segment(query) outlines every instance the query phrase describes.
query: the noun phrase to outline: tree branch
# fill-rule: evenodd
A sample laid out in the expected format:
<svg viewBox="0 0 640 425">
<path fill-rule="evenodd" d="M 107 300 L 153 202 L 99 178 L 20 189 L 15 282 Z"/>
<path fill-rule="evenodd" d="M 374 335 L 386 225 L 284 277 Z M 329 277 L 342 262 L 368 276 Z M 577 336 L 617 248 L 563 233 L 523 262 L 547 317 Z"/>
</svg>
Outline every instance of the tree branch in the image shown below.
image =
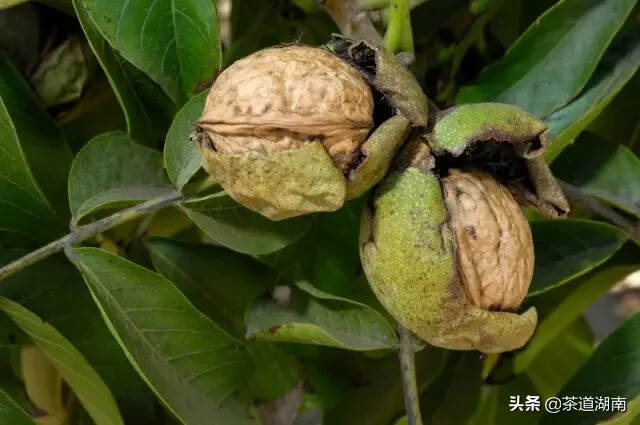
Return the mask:
<svg viewBox="0 0 640 425">
<path fill-rule="evenodd" d="M 183 194 L 173 191 L 169 193 L 140 204 L 121 211 L 112 215 L 80 227 L 65 236 L 38 249 L 1 268 L 0 269 L 0 281 L 41 260 L 51 255 L 84 241 L 94 235 L 163 207 L 175 204 L 183 199 Z"/>
<path fill-rule="evenodd" d="M 400 365 L 404 396 L 405 409 L 408 420 L 408 425 L 423 425 L 420 409 L 416 374 L 415 363 L 414 336 L 410 331 L 398 323 L 398 332 L 400 341 L 399 352 Z"/>
<path fill-rule="evenodd" d="M 640 245 L 640 225 L 632 222 L 624 216 L 600 201 L 585 192 L 581 189 L 559 179 L 557 179 L 563 191 L 568 198 L 573 201 L 581 204 L 595 214 L 604 218 L 623 230 L 631 239 Z"/>
<path fill-rule="evenodd" d="M 351 38 L 364 40 L 377 45 L 382 45 L 382 38 L 376 29 L 366 12 L 360 8 L 358 0 L 324 0 L 323 6 L 335 22 L 343 35 Z"/>
</svg>

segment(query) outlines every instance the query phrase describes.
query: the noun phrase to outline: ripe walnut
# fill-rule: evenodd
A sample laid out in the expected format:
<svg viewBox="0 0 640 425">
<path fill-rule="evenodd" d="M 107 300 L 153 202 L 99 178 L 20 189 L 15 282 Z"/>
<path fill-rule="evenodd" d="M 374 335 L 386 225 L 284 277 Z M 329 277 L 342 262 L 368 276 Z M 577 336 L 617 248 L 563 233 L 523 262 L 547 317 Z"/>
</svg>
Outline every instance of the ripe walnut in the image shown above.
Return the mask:
<svg viewBox="0 0 640 425">
<path fill-rule="evenodd" d="M 443 179 L 444 199 L 450 218 L 450 225 L 455 236 L 456 252 L 461 284 L 471 302 L 478 307 L 494 310 L 514 310 L 520 305 L 526 295 L 533 275 L 534 261 L 533 244 L 530 227 L 519 206 L 508 189 L 499 183 L 487 173 L 478 170 L 466 171 L 451 169 L 448 176 Z"/>
<path fill-rule="evenodd" d="M 358 197 L 382 179 L 387 172 L 391 158 L 408 134 L 410 125 L 423 126 L 427 123 L 428 103 L 415 78 L 397 62 L 393 55 L 384 55 L 372 47 L 359 42 L 357 59 L 351 52 L 352 41 L 341 38 L 333 47 L 340 51 L 298 45 L 265 49 L 236 62 L 218 77 L 209 94 L 198 126 L 202 133 L 198 138 L 205 168 L 233 199 L 239 203 L 273 220 L 279 220 L 319 211 L 335 211 L 347 200 Z M 390 89 L 387 76 L 393 76 L 400 83 Z M 377 106 L 376 121 L 380 125 L 374 126 L 374 110 Z M 360 66 L 359 59 L 365 60 L 367 64 Z"/>
<path fill-rule="evenodd" d="M 376 188 L 370 201 L 363 210 L 360 238 L 360 255 L 364 271 L 377 298 L 398 322 L 432 345 L 450 349 L 477 350 L 487 353 L 503 352 L 520 348 L 531 338 L 537 324 L 537 311 L 532 307 L 523 312 L 517 311 L 526 294 L 532 278 L 534 258 L 531 229 L 518 204 L 533 206 L 551 218 L 564 217 L 568 212 L 567 202 L 542 157 L 546 149 L 548 130 L 543 122 L 517 107 L 493 103 L 464 105 L 439 113 L 431 131 L 406 143 L 398 155 L 388 175 Z"/>
<path fill-rule="evenodd" d="M 263 50 L 236 62 L 218 77 L 207 99 L 200 125 L 207 132 L 217 152 L 229 154 L 239 154 L 249 151 L 270 153 L 292 150 L 314 141 L 320 141 L 336 164 L 342 169 L 346 168 L 373 126 L 373 96 L 368 84 L 360 73 L 349 65 L 324 49 L 302 46 L 290 46 Z"/>
</svg>

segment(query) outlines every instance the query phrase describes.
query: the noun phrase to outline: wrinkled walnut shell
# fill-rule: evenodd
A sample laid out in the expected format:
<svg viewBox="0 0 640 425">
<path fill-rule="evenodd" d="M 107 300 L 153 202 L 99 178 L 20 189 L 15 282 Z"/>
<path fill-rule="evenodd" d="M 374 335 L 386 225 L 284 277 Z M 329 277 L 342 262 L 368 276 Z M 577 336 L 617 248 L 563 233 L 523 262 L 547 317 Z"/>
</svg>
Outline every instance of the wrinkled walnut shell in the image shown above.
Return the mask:
<svg viewBox="0 0 640 425">
<path fill-rule="evenodd" d="M 515 310 L 522 302 L 526 295 L 533 275 L 534 263 L 533 241 L 529 224 L 509 190 L 487 173 L 479 170 L 463 171 L 451 168 L 447 177 L 443 179 L 444 198 L 450 217 L 450 225 L 455 235 L 456 253 L 461 285 L 470 301 L 476 306 L 491 310 Z"/>
<path fill-rule="evenodd" d="M 218 77 L 209 94 L 199 126 L 205 130 L 217 152 L 228 154 L 239 154 L 251 151 L 270 153 L 294 150 L 315 141 L 321 142 L 338 167 L 344 171 L 350 164 L 373 127 L 373 97 L 370 87 L 360 72 L 326 50 L 307 46 L 288 46 L 264 49 L 234 63 Z"/>
</svg>

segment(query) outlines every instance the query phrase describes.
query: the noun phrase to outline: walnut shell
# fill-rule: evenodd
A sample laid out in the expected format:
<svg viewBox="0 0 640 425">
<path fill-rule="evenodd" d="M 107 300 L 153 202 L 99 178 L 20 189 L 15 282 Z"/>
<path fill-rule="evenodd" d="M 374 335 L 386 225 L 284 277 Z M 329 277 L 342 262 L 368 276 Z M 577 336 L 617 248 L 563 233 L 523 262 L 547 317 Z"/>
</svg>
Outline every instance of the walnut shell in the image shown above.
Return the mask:
<svg viewBox="0 0 640 425">
<path fill-rule="evenodd" d="M 367 82 L 358 71 L 328 51 L 319 48 L 303 46 L 288 46 L 262 50 L 234 63 L 218 77 L 208 96 L 203 115 L 199 124 L 207 133 L 217 151 L 226 154 L 235 154 L 253 151 L 269 153 L 293 150 L 311 142 L 320 141 L 339 168 L 346 170 L 373 127 L 373 95 Z"/>
<path fill-rule="evenodd" d="M 450 225 L 455 235 L 456 253 L 461 284 L 471 302 L 478 307 L 494 310 L 514 310 L 520 305 L 526 295 L 533 275 L 534 257 L 531 229 L 518 204 L 508 189 L 498 182 L 490 174 L 477 170 L 463 171 L 451 168 L 448 176 L 443 179 L 444 197 L 450 216 Z"/>
</svg>

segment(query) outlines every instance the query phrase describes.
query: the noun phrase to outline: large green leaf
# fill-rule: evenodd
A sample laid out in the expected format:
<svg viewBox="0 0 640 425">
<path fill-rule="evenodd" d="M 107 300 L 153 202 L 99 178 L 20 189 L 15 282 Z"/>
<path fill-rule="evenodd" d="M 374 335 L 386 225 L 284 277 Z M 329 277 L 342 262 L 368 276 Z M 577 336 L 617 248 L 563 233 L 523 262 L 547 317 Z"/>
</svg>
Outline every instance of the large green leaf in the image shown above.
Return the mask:
<svg viewBox="0 0 640 425">
<path fill-rule="evenodd" d="M 549 115 L 545 120 L 550 129 L 550 142 L 545 158 L 550 161 L 556 158 L 567 145 L 598 116 L 632 77 L 640 65 L 640 33 L 633 36 L 626 35 L 617 39 L 613 42 L 580 95 L 565 106 Z"/>
<path fill-rule="evenodd" d="M 252 301 L 260 294 L 270 290 L 276 282 L 276 274 L 269 269 L 251 258 L 223 248 L 206 245 L 187 244 L 160 238 L 150 238 L 147 243 L 154 266 L 158 271 L 175 284 L 196 307 L 227 330 L 243 339 L 245 332 L 245 315 Z M 279 350 L 275 345 L 253 341 L 247 345 L 255 365 L 255 372 L 249 384 L 252 395 L 261 400 L 277 398 L 293 388 L 300 381 L 295 359 Z"/>
<path fill-rule="evenodd" d="M 174 185 L 181 190 L 189 181 L 201 167 L 202 160 L 199 148 L 194 141 L 189 138 L 194 129 L 194 123 L 200 118 L 205 102 L 208 90 L 191 98 L 183 108 L 177 113 L 171 126 L 167 134 L 164 152 L 164 160 L 168 176 Z"/>
<path fill-rule="evenodd" d="M 266 298 L 257 300 L 248 313 L 247 324 L 247 337 L 267 340 L 292 342 L 323 345 L 353 350 L 374 350 L 388 348 L 394 348 L 397 344 L 397 338 L 394 329 L 386 318 L 369 306 L 344 298 L 337 297 L 321 291 L 304 281 L 298 281 L 291 290 L 290 299 L 285 301 Z"/>
<path fill-rule="evenodd" d="M 613 205 L 629 213 L 640 217 L 640 159 L 624 146 L 613 146 L 599 136 L 593 133 L 583 133 L 578 139 L 575 144 L 566 149 L 563 153 L 554 163 L 552 169 L 557 177 L 583 189 L 587 193 Z"/>
<path fill-rule="evenodd" d="M 102 36 L 90 18 L 81 0 L 73 0 L 73 7 L 89 43 L 107 77 L 124 113 L 128 131 L 132 139 L 144 144 L 152 146 L 155 144 L 153 128 L 153 123 L 146 110 L 143 102 L 129 78 L 122 58 L 112 48 Z"/>
<path fill-rule="evenodd" d="M 534 295 L 558 286 L 589 271 L 607 260 L 626 242 L 627 238 L 623 232 L 615 227 L 601 222 L 582 220 L 565 220 L 559 221 L 546 220 L 531 222 L 535 253 L 535 267 L 533 279 L 529 291 L 529 295 Z"/>
<path fill-rule="evenodd" d="M 63 256 L 52 256 L 40 262 L 36 266 L 27 268 L 3 281 L 0 287 L 0 294 L 19 303 L 55 328 L 77 348 L 108 385 L 117 400 L 125 421 L 143 425 L 156 423 L 155 402 L 153 395 L 146 387 L 129 363 L 121 349 L 110 333 L 92 299 L 90 294 L 79 273 Z M 26 253 L 19 250 L 0 251 L 0 266 L 20 257 Z"/>
<path fill-rule="evenodd" d="M 561 391 L 559 397 L 567 396 L 620 397 L 630 401 L 640 394 L 640 364 L 638 360 L 640 353 L 640 314 L 635 314 L 624 323 L 603 341 L 597 348 L 590 359 L 586 362 Z M 542 425 L 564 424 L 571 423 L 588 425 L 595 424 L 622 410 L 614 410 L 610 408 L 605 410 L 587 412 L 573 411 L 565 412 L 561 415 L 546 415 L 541 422 Z"/>
<path fill-rule="evenodd" d="M 71 152 L 67 146 L 58 127 L 38 103 L 27 85 L 4 56 L 0 53 L 0 232 L 14 232 L 40 242 L 45 242 L 60 235 L 68 216 L 65 187 L 71 161 Z"/>
<path fill-rule="evenodd" d="M 72 224 L 78 224 L 84 217 L 106 208 L 120 208 L 151 199 L 173 190 L 162 167 L 162 158 L 160 153 L 152 149 L 133 143 L 125 133 L 113 132 L 100 135 L 90 141 L 77 155 L 73 163 L 69 178 L 69 203 L 73 215 Z"/>
<path fill-rule="evenodd" d="M 160 399 L 184 424 L 193 425 L 212 423 L 235 425 L 255 424 L 248 413 L 248 406 L 239 400 L 238 393 L 250 375 L 251 365 L 249 356 L 239 343 L 196 309 L 177 289 L 170 281 L 146 269 L 106 251 L 94 248 L 75 248 L 72 252 L 71 259 L 81 271 L 110 329 L 134 366 Z"/>
<path fill-rule="evenodd" d="M 226 329 L 240 336 L 244 336 L 245 328 L 245 313 L 256 296 L 269 290 L 276 284 L 276 275 L 269 269 L 251 258 L 223 248 L 206 245 L 185 244 L 167 239 L 153 238 L 148 241 L 148 245 L 154 266 L 160 273 L 175 284 L 199 310 L 206 314 Z"/>
<path fill-rule="evenodd" d="M 11 398 L 1 387 L 0 390 L 0 423 L 10 425 L 37 425 L 26 412 L 20 407 L 18 403 Z"/>
<path fill-rule="evenodd" d="M 114 398 L 109 389 L 100 376 L 89 364 L 79 351 L 61 334 L 49 324 L 19 304 L 3 296 L 0 300 L 0 310 L 7 314 L 16 324 L 30 336 L 33 341 L 46 355 L 73 391 L 97 425 L 124 425 L 123 421 Z"/>
<path fill-rule="evenodd" d="M 221 48 L 216 11 L 213 2 L 209 0 L 178 0 L 168 1 L 146 0 L 81 0 L 99 30 L 117 51 L 128 60 L 155 80 L 177 104 L 182 104 L 194 93 L 200 82 L 213 78 L 214 72 L 220 68 Z"/>
<path fill-rule="evenodd" d="M 526 375 L 535 387 L 537 393 L 544 399 L 555 396 L 581 366 L 588 360 L 594 349 L 592 329 L 584 318 L 580 317 L 545 347 L 525 371 Z"/>
<path fill-rule="evenodd" d="M 574 321 L 581 316 L 586 309 L 596 300 L 622 278 L 638 269 L 639 265 L 616 265 L 596 270 L 578 279 L 572 286 L 572 291 L 547 314 L 540 321 L 532 338 L 524 349 L 517 353 L 514 360 L 514 371 L 519 372 L 524 371 L 547 345 Z"/>
<path fill-rule="evenodd" d="M 205 197 L 184 202 L 182 205 L 185 212 L 203 232 L 216 242 L 235 251 L 252 255 L 264 255 L 278 251 L 300 238 L 307 230 L 312 220 L 309 216 L 280 221 L 272 221 L 238 204 L 223 192 L 219 192 Z"/>
<path fill-rule="evenodd" d="M 476 84 L 462 89 L 458 94 L 457 103 L 492 101 L 514 104 L 523 108 L 535 115 L 543 117 L 565 105 L 579 93 L 591 76 L 605 50 L 636 4 L 636 0 L 562 0 L 540 16 L 510 48 L 502 59 L 482 72 Z"/>
</svg>

